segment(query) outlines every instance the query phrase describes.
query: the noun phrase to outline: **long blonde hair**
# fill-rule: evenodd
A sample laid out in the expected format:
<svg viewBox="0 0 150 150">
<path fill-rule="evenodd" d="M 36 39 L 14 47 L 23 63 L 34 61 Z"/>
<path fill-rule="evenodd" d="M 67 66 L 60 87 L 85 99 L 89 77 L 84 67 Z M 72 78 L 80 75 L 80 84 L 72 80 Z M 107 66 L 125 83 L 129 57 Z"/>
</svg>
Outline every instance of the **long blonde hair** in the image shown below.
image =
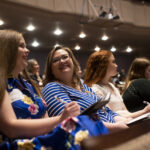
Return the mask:
<svg viewBox="0 0 150 150">
<path fill-rule="evenodd" d="M 12 72 L 15 67 L 18 53 L 19 41 L 20 43 L 21 38 L 23 38 L 22 34 L 16 31 L 12 30 L 0 30 L 0 104 L 3 99 L 4 93 L 6 89 L 6 82 L 7 78 Z M 35 88 L 36 89 L 35 85 L 33 85 Z M 38 91 L 37 92 L 38 94 Z"/>
<path fill-rule="evenodd" d="M 13 30 L 0 30 L 0 81 L 0 102 L 2 101 L 4 94 L 5 89 L 6 91 L 6 81 L 8 74 L 10 74 L 14 68 L 15 67 L 18 51 L 19 42 L 22 36 L 22 34 Z"/>
</svg>

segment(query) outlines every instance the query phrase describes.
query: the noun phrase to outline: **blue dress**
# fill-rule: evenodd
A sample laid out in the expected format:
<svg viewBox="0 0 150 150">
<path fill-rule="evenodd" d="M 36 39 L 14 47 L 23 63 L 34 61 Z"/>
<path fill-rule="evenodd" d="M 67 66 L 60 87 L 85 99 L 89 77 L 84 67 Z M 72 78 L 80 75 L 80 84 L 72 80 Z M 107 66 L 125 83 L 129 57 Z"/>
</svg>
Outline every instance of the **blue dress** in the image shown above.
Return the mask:
<svg viewBox="0 0 150 150">
<path fill-rule="evenodd" d="M 55 96 L 56 96 L 61 99 L 62 99 L 67 102 L 76 101 L 80 106 L 82 111 L 84 110 L 99 100 L 100 100 L 100 97 L 95 94 L 90 87 L 89 88 L 86 84 L 82 83 L 83 86 L 82 91 L 79 91 L 63 84 L 61 84 L 56 82 L 52 82 L 50 83 L 49 83 L 44 87 L 42 91 L 42 95 L 46 102 L 49 116 L 55 116 L 60 114 L 64 108 L 64 104 L 56 100 Z M 107 107 L 105 107 L 105 111 L 103 111 L 99 109 L 97 112 L 97 114 L 102 121 L 113 123 L 115 122 L 114 117 L 117 116 L 118 116 L 118 114 L 114 112 Z"/>
<path fill-rule="evenodd" d="M 76 150 L 80 149 L 80 141 L 86 137 L 89 136 L 95 136 L 108 133 L 108 129 L 104 126 L 102 122 L 96 121 L 91 120 L 89 117 L 85 116 L 79 116 L 77 117 L 69 118 L 65 120 L 60 124 L 53 129 L 52 131 L 47 134 L 27 139 L 10 139 L 3 134 L 0 134 L 0 150 L 17 150 L 22 149 L 39 150 L 43 149 L 42 150 L 51 148 L 54 150 Z M 33 87 L 25 80 L 20 77 L 19 76 L 19 80 L 18 80 L 14 78 L 9 78 L 7 82 L 7 90 L 11 99 L 11 103 L 16 115 L 18 119 L 22 118 L 27 119 L 31 119 L 41 118 L 45 115 L 46 109 L 46 104 L 36 93 Z"/>
</svg>

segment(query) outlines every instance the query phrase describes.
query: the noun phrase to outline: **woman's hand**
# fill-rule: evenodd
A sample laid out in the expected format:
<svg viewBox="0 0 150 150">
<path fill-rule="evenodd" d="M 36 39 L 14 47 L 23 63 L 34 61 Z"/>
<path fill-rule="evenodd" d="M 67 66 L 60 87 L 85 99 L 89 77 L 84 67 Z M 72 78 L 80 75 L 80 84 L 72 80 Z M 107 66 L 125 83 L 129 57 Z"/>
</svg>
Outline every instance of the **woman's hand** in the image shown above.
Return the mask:
<svg viewBox="0 0 150 150">
<path fill-rule="evenodd" d="M 66 104 L 64 109 L 61 115 L 60 114 L 61 121 L 62 121 L 67 118 L 69 117 L 73 117 L 79 115 L 80 113 L 80 106 L 75 102 L 71 102 Z"/>
</svg>

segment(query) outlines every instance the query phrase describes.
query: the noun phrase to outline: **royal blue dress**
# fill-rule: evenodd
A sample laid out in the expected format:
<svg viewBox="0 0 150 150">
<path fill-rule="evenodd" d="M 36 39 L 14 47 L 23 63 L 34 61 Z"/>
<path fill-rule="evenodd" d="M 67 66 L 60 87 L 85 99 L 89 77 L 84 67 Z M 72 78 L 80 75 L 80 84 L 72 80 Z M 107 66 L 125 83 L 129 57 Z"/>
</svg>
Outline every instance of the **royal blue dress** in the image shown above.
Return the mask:
<svg viewBox="0 0 150 150">
<path fill-rule="evenodd" d="M 96 121 L 91 120 L 88 116 L 79 116 L 77 117 L 69 118 L 65 120 L 51 131 L 47 134 L 27 139 L 10 139 L 3 134 L 0 134 L 0 150 L 17 150 L 21 149 L 40 150 L 48 149 L 52 148 L 54 150 L 76 150 L 80 149 L 80 141 L 85 138 L 89 136 L 95 136 L 105 134 L 109 133 L 108 132 L 107 128 L 104 126 L 102 122 Z M 25 80 L 21 78 L 21 76 L 20 75 L 19 80 L 14 78 L 9 78 L 7 82 L 7 90 L 11 99 L 11 103 L 16 115 L 18 119 L 24 118 L 25 119 L 31 119 L 41 118 L 45 115 L 46 109 L 46 104 L 36 93 L 33 87 Z"/>
</svg>

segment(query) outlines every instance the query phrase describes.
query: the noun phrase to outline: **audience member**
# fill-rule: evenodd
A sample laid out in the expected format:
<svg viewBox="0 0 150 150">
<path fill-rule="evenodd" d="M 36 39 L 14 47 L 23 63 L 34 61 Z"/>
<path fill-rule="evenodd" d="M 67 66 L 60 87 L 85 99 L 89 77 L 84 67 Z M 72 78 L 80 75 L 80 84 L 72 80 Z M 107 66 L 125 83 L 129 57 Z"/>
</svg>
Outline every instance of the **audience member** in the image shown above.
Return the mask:
<svg viewBox="0 0 150 150">
<path fill-rule="evenodd" d="M 68 103 L 72 101 L 76 101 L 80 106 L 82 112 L 94 103 L 100 100 L 100 97 L 95 94 L 92 90 L 92 89 L 87 86 L 83 83 L 81 81 L 78 72 L 78 63 L 70 49 L 66 47 L 58 47 L 51 50 L 49 54 L 47 60 L 45 72 L 45 76 L 44 85 L 45 85 L 42 90 L 42 94 L 47 104 L 49 117 L 50 116 L 56 116 L 60 114 L 64 108 L 65 104 L 57 100 L 62 100 L 66 103 Z M 112 111 L 107 107 L 105 107 L 105 111 L 103 111 L 99 109 L 97 112 L 98 117 L 101 118 L 99 121 L 102 119 L 104 123 L 109 129 L 110 130 L 117 130 L 122 129 L 127 127 L 123 121 L 126 121 L 126 119 L 120 116 Z"/>
<path fill-rule="evenodd" d="M 79 114 L 80 110 L 79 105 L 75 102 L 71 102 L 65 105 L 63 111 L 58 116 L 49 118 L 46 112 L 46 105 L 45 103 L 38 94 L 33 86 L 19 74 L 27 65 L 27 59 L 29 52 L 27 48 L 22 34 L 12 30 L 0 30 L 0 74 L 1 78 L 0 87 L 0 149 L 9 149 L 7 150 L 16 149 L 35 149 L 39 150 L 44 149 L 50 149 L 50 148 L 59 150 L 60 149 L 80 149 L 79 142 L 82 140 L 77 137 L 79 136 L 83 139 L 89 135 L 95 135 L 103 133 L 107 133 L 107 129 L 103 125 L 98 122 L 93 122 L 86 116 L 73 117 Z M 7 81 L 7 92 L 6 89 L 6 79 Z M 90 125 L 91 129 L 88 129 Z M 90 131 L 93 130 L 93 132 Z"/>
<path fill-rule="evenodd" d="M 124 82 L 126 78 L 126 76 L 125 69 L 121 69 L 118 76 L 119 80 L 119 81 L 123 81 Z"/>
<path fill-rule="evenodd" d="M 128 72 L 127 78 L 126 81 L 125 90 L 123 94 L 123 99 L 126 106 L 129 111 L 134 112 L 142 109 L 149 103 L 150 103 L 150 60 L 146 58 L 136 58 L 132 63 Z M 144 103 L 144 101 L 147 101 L 148 103 Z"/>
<path fill-rule="evenodd" d="M 114 111 L 118 113 L 122 116 L 129 118 L 134 118 L 139 116 L 150 111 L 150 105 L 149 105 L 142 110 L 137 112 L 133 113 L 128 112 L 123 102 L 123 100 L 117 88 L 110 82 L 111 78 L 117 74 L 117 64 L 115 63 L 115 59 L 113 54 L 109 51 L 105 50 L 102 50 L 98 52 L 94 52 L 89 58 L 87 62 L 85 76 L 84 81 L 87 85 L 92 87 L 93 91 L 94 91 L 100 96 L 104 96 L 109 92 L 111 92 L 110 102 L 108 104 L 109 107 Z"/>
<path fill-rule="evenodd" d="M 31 78 L 40 86 L 42 86 L 43 85 L 42 80 L 42 75 L 41 77 L 39 70 L 40 72 L 39 68 L 40 69 L 39 65 L 36 59 L 29 59 L 28 62 L 27 71 L 28 71 Z"/>
</svg>

